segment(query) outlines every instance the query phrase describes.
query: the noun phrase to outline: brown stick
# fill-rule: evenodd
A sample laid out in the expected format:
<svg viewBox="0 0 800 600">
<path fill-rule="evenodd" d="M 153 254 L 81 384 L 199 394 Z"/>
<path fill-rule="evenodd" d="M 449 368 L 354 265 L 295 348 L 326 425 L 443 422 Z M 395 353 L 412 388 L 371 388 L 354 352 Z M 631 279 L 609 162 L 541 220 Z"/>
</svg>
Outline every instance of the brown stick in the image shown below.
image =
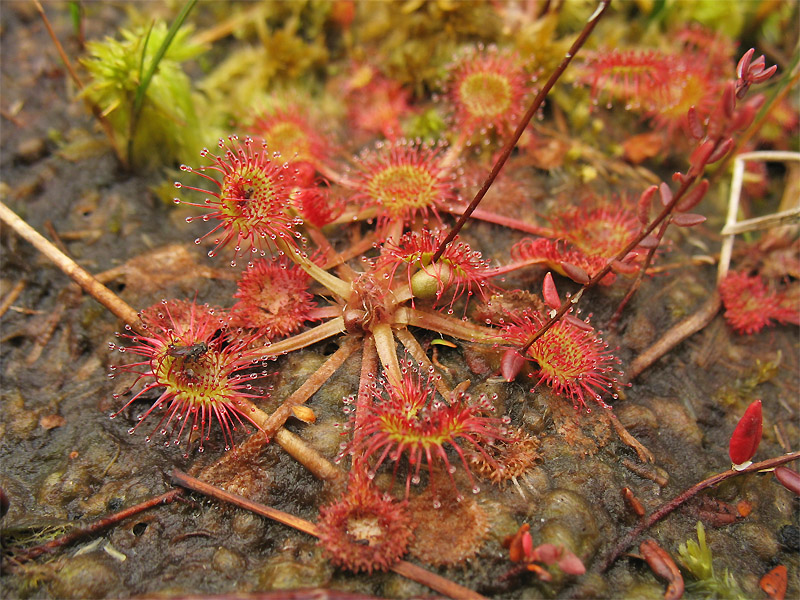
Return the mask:
<svg viewBox="0 0 800 600">
<path fill-rule="evenodd" d="M 176 469 L 172 474 L 173 482 L 186 488 L 229 503 L 274 520 L 315 537 L 319 537 L 318 529 L 315 524 L 290 514 L 225 491 L 196 479 Z M 412 580 L 427 586 L 436 591 L 452 598 L 471 600 L 486 600 L 485 597 L 471 590 L 410 563 L 400 560 L 392 566 L 391 570 Z"/>
<path fill-rule="evenodd" d="M 716 485 L 726 480 L 739 475 L 773 469 L 784 464 L 800 458 L 800 450 L 792 453 L 759 462 L 739 471 L 731 469 L 708 478 L 694 485 L 675 498 L 665 503 L 626 535 L 618 543 L 607 555 L 601 563 L 598 570 L 602 572 L 606 571 L 621 554 L 645 531 L 703 490 Z"/>
<path fill-rule="evenodd" d="M 284 428 L 280 428 L 276 433 L 274 439 L 286 452 L 305 467 L 317 477 L 323 480 L 330 481 L 343 480 L 346 475 L 344 471 L 329 461 L 318 452 L 309 446 L 299 437 Z"/>
<path fill-rule="evenodd" d="M 30 243 L 56 265 L 63 272 L 72 279 L 87 293 L 139 333 L 143 332 L 137 312 L 110 290 L 96 280 L 93 276 L 64 254 L 50 242 L 19 217 L 4 204 L 0 201 L 0 219 L 13 229 L 21 237 Z"/>
<path fill-rule="evenodd" d="M 601 0 L 596 10 L 589 19 L 586 25 L 574 42 L 559 65 L 536 96 L 518 125 L 512 136 L 503 148 L 490 173 L 482 186 L 446 237 L 440 244 L 430 262 L 438 261 L 449 243 L 453 240 L 482 200 L 499 174 L 533 116 L 539 110 L 547 95 L 588 38 L 610 4 L 610 0 Z"/>
<path fill-rule="evenodd" d="M 183 490 L 177 488 L 151 499 L 98 520 L 88 526 L 80 528 L 44 544 L 26 549 L 13 555 L 13 559 L 19 562 L 30 560 L 80 539 L 92 535 L 120 522 L 125 519 L 140 513 L 150 508 L 170 503 L 183 494 Z"/>
<path fill-rule="evenodd" d="M 715 290 L 705 303 L 694 313 L 671 328 L 657 341 L 651 346 L 645 350 L 633 361 L 626 374 L 629 381 L 633 379 L 677 345 L 706 326 L 714 317 L 720 309 L 721 300 L 719 295 Z"/>
<path fill-rule="evenodd" d="M 294 392 L 272 413 L 263 426 L 264 432 L 271 438 L 292 414 L 292 407 L 305 403 L 322 386 L 356 349 L 358 345 L 358 338 L 348 337 L 339 349 L 332 355 Z"/>
<path fill-rule="evenodd" d="M 26 284 L 25 280 L 19 280 L 0 303 L 0 318 L 4 315 L 20 295 L 24 289 Z"/>
</svg>

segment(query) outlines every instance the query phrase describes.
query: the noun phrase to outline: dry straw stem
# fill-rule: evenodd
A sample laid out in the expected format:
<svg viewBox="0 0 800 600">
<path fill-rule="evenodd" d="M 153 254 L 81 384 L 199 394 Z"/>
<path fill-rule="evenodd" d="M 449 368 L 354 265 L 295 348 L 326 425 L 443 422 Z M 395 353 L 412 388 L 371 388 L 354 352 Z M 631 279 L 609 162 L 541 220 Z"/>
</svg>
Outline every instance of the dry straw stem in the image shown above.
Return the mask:
<svg viewBox="0 0 800 600">
<path fill-rule="evenodd" d="M 0 201 L 0 219 L 10 227 L 21 237 L 30 243 L 50 260 L 61 270 L 78 284 L 83 290 L 94 298 L 115 315 L 139 333 L 142 333 L 141 324 L 137 312 L 109 289 L 102 284 L 93 276 L 71 259 L 19 217 L 4 204 Z"/>
<path fill-rule="evenodd" d="M 194 478 L 176 469 L 172 473 L 173 482 L 183 487 L 226 502 L 289 526 L 318 538 L 318 531 L 315 524 L 290 514 L 225 491 Z M 440 593 L 453 598 L 468 600 L 486 600 L 486 598 L 476 592 L 410 563 L 400 560 L 391 567 L 392 571 L 426 586 Z"/>
</svg>

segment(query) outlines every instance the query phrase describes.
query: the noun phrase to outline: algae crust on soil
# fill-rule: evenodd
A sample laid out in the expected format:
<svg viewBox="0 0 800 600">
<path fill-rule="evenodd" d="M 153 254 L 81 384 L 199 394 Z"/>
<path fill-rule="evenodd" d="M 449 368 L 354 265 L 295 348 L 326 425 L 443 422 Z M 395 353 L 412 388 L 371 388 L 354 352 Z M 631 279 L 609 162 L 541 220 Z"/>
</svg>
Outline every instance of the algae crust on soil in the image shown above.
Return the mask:
<svg viewBox="0 0 800 600">
<path fill-rule="evenodd" d="M 0 134 L 0 199 L 138 311 L 173 298 L 231 309 L 247 259 L 231 268 L 232 248 L 208 258 L 214 240 L 193 243 L 212 227 L 189 202 L 203 203 L 203 179 L 178 165 L 201 166 L 200 149 L 233 132 L 244 138 L 256 117 L 299 106 L 293 117 L 313 118 L 326 145 L 326 161 L 312 164 L 313 185 L 329 209 L 300 214 L 329 221 L 304 231 L 312 256 L 323 238 L 339 251 L 361 247 L 347 262 L 358 273 L 380 256 L 375 233 L 393 224 L 449 228 L 455 220 L 446 210 L 385 215 L 349 187 L 382 144 L 424 138 L 441 155 L 462 143 L 449 175 L 453 206 L 463 206 L 479 188 L 511 128 L 506 121 L 480 125 L 460 120 L 447 86 L 488 52 L 499 72 L 503 57 L 513 56 L 527 101 L 547 78 L 595 8 L 586 2 L 558 3 L 546 11 L 521 3 L 462 2 L 316 2 L 198 3 L 150 94 L 134 150 L 142 154 L 127 170 L 71 81 L 33 3 L 0 2 Z M 94 598 L 252 594 L 301 589 L 402 598 L 433 594 L 431 589 L 392 572 L 354 573 L 339 567 L 313 537 L 241 509 L 187 491 L 183 500 L 148 510 L 31 561 L 17 562 L 14 554 L 168 491 L 176 468 L 219 487 L 312 522 L 347 491 L 343 483 L 322 482 L 276 443 L 247 445 L 243 425 L 233 435 L 240 450 L 225 453 L 222 432 L 213 428 L 201 454 L 160 435 L 145 443 L 158 418 L 127 434 L 161 393 L 153 389 L 115 418 L 136 379 L 131 373 L 108 377 L 110 366 L 121 360 L 108 344 L 125 345 L 122 324 L 5 224 L 0 231 L 0 299 L 11 299 L 0 320 L 2 415 L 0 422 L 0 486 L 10 505 L 1 522 L 4 598 Z M 720 311 L 705 327 L 668 352 L 613 397 L 603 396 L 618 420 L 655 458 L 649 463 L 621 438 L 607 411 L 587 396 L 588 411 L 538 379 L 540 364 L 529 361 L 514 383 L 498 377 L 504 346 L 392 323 L 395 330 L 410 331 L 451 390 L 467 380 L 470 398 L 485 396 L 516 437 L 520 474 L 496 485 L 476 448 L 461 439 L 469 474 L 453 444 L 445 445 L 449 471 L 435 454 L 409 492 L 408 513 L 417 533 L 404 558 L 488 597 L 662 597 L 665 586 L 639 558 L 624 554 L 603 574 L 595 570 L 600 561 L 639 520 L 622 497 L 628 487 L 649 514 L 697 482 L 729 468 L 728 439 L 748 403 L 762 399 L 765 423 L 756 461 L 796 450 L 800 353 L 796 324 L 779 324 L 748 336 L 735 332 Z M 556 233 L 567 205 L 588 213 L 587 196 L 634 207 L 641 191 L 687 168 L 692 146 L 679 127 L 609 96 L 592 97 L 587 62 L 569 67 L 480 207 L 504 221 L 471 220 L 458 236 L 495 268 L 520 260 L 524 239 Z M 789 568 L 788 598 L 800 591 L 798 499 L 766 473 L 740 476 L 708 490 L 646 532 L 676 559 L 687 585 L 686 597 L 761 597 L 760 579 L 779 563 Z M 579 306 L 624 369 L 680 320 L 697 312 L 714 292 L 730 171 L 722 170 L 698 208 L 709 220 L 696 228 L 670 228 L 647 276 L 613 328 L 612 318 L 633 280 L 624 274 L 583 294 Z M 741 52 L 752 46 L 786 71 L 797 36 L 797 4 L 783 3 L 770 15 L 759 1 L 714 17 L 706 3 L 667 2 L 663 9 L 615 2 L 580 57 L 587 61 L 605 48 L 703 53 L 731 78 Z M 349 455 L 335 463 L 351 436 L 347 424 L 362 382 L 362 344 L 372 337 L 360 330 L 336 335 L 270 360 L 252 388 L 258 408 L 269 416 L 354 335 L 358 347 L 306 403 L 314 419 L 289 417 L 285 428 L 344 473 L 352 467 Z M 136 2 L 46 4 L 43 8 L 84 83 L 95 81 L 85 63 L 93 51 L 78 40 L 123 39 L 122 28 L 142 43 L 152 19 L 168 28 L 181 6 L 164 2 L 145 15 Z M 544 274 L 560 264 L 541 261 L 494 279 L 500 299 L 487 309 L 480 291 L 434 307 L 431 300 L 416 299 L 413 309 L 483 326 L 503 310 L 540 306 Z M 732 267 L 761 274 L 773 290 L 796 289 L 800 260 L 796 227 L 738 236 Z M 535 545 L 549 543 L 571 550 L 588 569 L 584 576 L 567 575 L 551 566 L 549 583 L 511 562 L 504 541 L 527 522 Z M 746 193 L 747 211 L 754 216 L 782 209 L 797 176 L 795 168 L 769 163 Z M 753 139 L 761 148 L 797 150 L 797 93 L 793 93 Z M 703 580 L 680 563 L 679 547 L 696 538 L 700 520 L 713 556 L 714 577 Z M 408 463 L 388 458 L 371 481 L 401 504 L 404 499 Z M 157 118 L 195 129 L 173 147 L 141 152 Z M 161 94 L 179 94 L 193 109 L 180 118 L 157 109 Z M 319 307 L 344 306 L 330 290 L 313 281 L 308 286 Z M 555 279 L 561 298 L 581 288 L 560 269 Z M 118 151 L 125 153 L 127 133 L 108 109 Z M 509 457 L 511 444 L 493 443 L 493 457 Z M 379 356 L 372 376 L 377 382 L 387 358 Z M 303 332 L 332 317 L 331 312 L 303 326 Z M 401 266 L 395 288 L 411 280 Z M 578 243 L 559 236 L 559 249 Z M 632 146 L 650 156 L 635 160 Z M 408 357 L 398 342 L 398 360 Z"/>
</svg>

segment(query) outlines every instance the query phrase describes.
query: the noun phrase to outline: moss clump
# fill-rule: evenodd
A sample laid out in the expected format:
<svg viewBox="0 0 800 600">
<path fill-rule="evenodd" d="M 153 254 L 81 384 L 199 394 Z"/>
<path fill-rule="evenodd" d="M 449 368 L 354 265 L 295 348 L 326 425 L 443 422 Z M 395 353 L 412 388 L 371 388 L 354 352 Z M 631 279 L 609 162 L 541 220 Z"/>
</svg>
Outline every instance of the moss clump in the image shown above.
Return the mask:
<svg viewBox="0 0 800 600">
<path fill-rule="evenodd" d="M 89 56 L 81 61 L 91 76 L 91 81 L 81 94 L 99 110 L 112 127 L 118 148 L 128 148 L 130 135 L 134 136 L 131 155 L 124 158 L 134 167 L 153 167 L 182 160 L 190 160 L 207 136 L 201 129 L 195 108 L 192 84 L 180 65 L 184 61 L 200 54 L 204 49 L 190 40 L 191 28 L 180 28 L 158 65 L 146 91 L 135 130 L 131 133 L 131 123 L 136 95 L 145 74 L 152 64 L 168 33 L 165 22 L 157 22 L 150 29 L 140 26 L 130 30 L 120 30 L 121 39 L 107 37 L 103 40 L 86 43 Z"/>
</svg>

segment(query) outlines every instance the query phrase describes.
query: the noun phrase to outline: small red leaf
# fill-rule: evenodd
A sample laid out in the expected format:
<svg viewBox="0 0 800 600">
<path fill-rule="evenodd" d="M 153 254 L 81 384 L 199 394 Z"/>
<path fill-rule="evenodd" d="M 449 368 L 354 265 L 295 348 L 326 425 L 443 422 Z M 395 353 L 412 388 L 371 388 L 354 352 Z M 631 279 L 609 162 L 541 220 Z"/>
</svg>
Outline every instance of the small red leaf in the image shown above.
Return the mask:
<svg viewBox="0 0 800 600">
<path fill-rule="evenodd" d="M 594 328 L 588 323 L 573 315 L 567 314 L 562 318 L 577 328 L 583 331 L 594 331 Z"/>
<path fill-rule="evenodd" d="M 636 273 L 640 267 L 638 264 L 632 263 L 627 263 L 620 261 L 613 261 L 612 266 L 614 272 L 628 275 Z"/>
<path fill-rule="evenodd" d="M 677 226 L 682 227 L 690 227 L 706 221 L 706 217 L 702 215 L 691 213 L 681 213 L 673 216 L 671 222 Z"/>
<path fill-rule="evenodd" d="M 501 362 L 501 375 L 507 382 L 511 382 L 516 378 L 525 362 L 525 358 L 518 352 L 516 348 L 508 348 L 503 355 Z"/>
<path fill-rule="evenodd" d="M 743 55 L 738 64 L 736 73 L 739 78 L 743 78 L 746 72 L 748 72 L 755 50 L 754 48 L 751 48 Z"/>
<path fill-rule="evenodd" d="M 759 445 L 762 435 L 762 405 L 761 400 L 755 400 L 747 409 L 734 430 L 730 439 L 729 450 L 729 455 L 733 464 L 736 466 L 747 462 L 753 457 Z"/>
<path fill-rule="evenodd" d="M 675 172 L 672 177 L 672 180 L 678 183 L 682 184 L 687 180 L 687 176 L 680 172 Z"/>
<path fill-rule="evenodd" d="M 671 190 L 667 184 L 662 182 L 659 188 L 660 195 L 662 204 L 665 206 L 671 202 L 673 196 Z"/>
<path fill-rule="evenodd" d="M 646 224 L 649 222 L 649 211 L 652 198 L 658 188 L 657 186 L 653 185 L 645 190 L 640 197 L 638 204 L 637 214 L 641 223 Z"/>
<path fill-rule="evenodd" d="M 676 210 L 680 212 L 684 212 L 692 209 L 703 199 L 709 187 L 709 181 L 704 179 L 690 190 L 676 205 Z"/>
<path fill-rule="evenodd" d="M 718 161 L 722 158 L 729 153 L 733 146 L 733 141 L 731 138 L 727 138 L 718 146 L 716 148 L 708 158 L 708 164 L 712 164 Z"/>
<path fill-rule="evenodd" d="M 687 115 L 688 125 L 690 133 L 695 139 L 699 140 L 703 138 L 704 134 L 703 126 L 701 124 L 695 107 L 691 106 L 688 111 Z"/>
<path fill-rule="evenodd" d="M 695 149 L 690 156 L 689 160 L 690 168 L 690 174 L 695 174 L 700 173 L 708 162 L 710 157 L 714 150 L 715 146 L 715 142 L 712 140 L 706 140 Z"/>
<path fill-rule="evenodd" d="M 579 266 L 568 262 L 561 262 L 561 266 L 567 276 L 574 281 L 581 284 L 585 284 L 589 282 L 590 278 L 587 272 Z"/>
<path fill-rule="evenodd" d="M 773 66 L 756 75 L 753 75 L 751 79 L 753 83 L 761 83 L 769 79 L 777 70 L 777 65 L 773 65 Z"/>
<path fill-rule="evenodd" d="M 735 84 L 733 81 L 729 81 L 724 90 L 721 99 L 721 106 L 727 118 L 729 119 L 733 116 L 736 102 L 735 93 Z"/>
<path fill-rule="evenodd" d="M 659 238 L 654 235 L 650 234 L 644 238 L 639 242 L 638 246 L 647 249 L 657 248 L 660 243 Z"/>
<path fill-rule="evenodd" d="M 563 547 L 547 543 L 536 546 L 534 554 L 536 561 L 545 563 L 549 565 L 553 564 L 559 560 L 563 552 Z"/>
<path fill-rule="evenodd" d="M 757 111 L 752 107 L 748 105 L 744 105 L 741 109 L 737 111 L 733 120 L 732 121 L 732 129 L 735 131 L 739 131 L 746 130 L 752 123 L 755 117 Z"/>
<path fill-rule="evenodd" d="M 776 478 L 784 487 L 798 496 L 800 496 L 800 474 L 793 470 L 782 466 L 774 469 L 774 474 Z"/>
<path fill-rule="evenodd" d="M 562 305 L 551 273 L 549 271 L 544 278 L 543 287 L 543 297 L 546 303 L 550 308 L 557 309 Z"/>
<path fill-rule="evenodd" d="M 571 575 L 581 575 L 586 572 L 586 568 L 580 559 L 576 555 L 565 549 L 563 557 L 559 560 L 558 565 L 559 569 L 566 574 Z"/>
</svg>

